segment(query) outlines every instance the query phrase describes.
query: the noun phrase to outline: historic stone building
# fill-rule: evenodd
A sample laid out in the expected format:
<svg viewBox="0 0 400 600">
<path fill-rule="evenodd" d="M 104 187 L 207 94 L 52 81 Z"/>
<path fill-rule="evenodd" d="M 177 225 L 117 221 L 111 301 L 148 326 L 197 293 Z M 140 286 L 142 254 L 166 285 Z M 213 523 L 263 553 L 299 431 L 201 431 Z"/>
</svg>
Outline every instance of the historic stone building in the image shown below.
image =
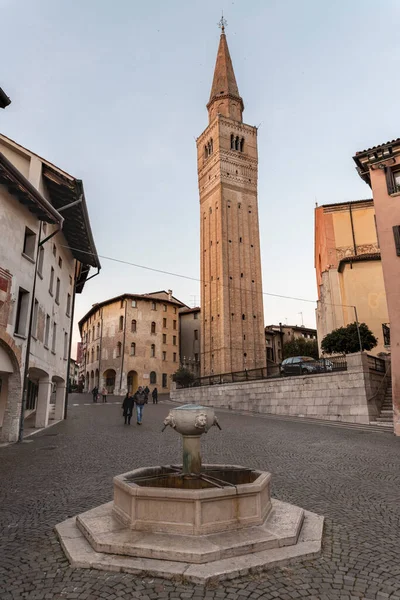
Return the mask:
<svg viewBox="0 0 400 600">
<path fill-rule="evenodd" d="M 105 386 L 110 394 L 123 395 L 135 392 L 139 385 L 147 386 L 151 389 L 157 387 L 160 393 L 169 391 L 173 375 L 179 366 L 179 309 L 186 306 L 174 297 L 171 290 L 144 294 L 126 294 L 95 304 L 89 312 L 80 320 L 79 325 L 82 338 L 82 358 L 81 367 L 85 375 L 85 391 L 90 391 L 96 386 L 100 389 Z"/>
<path fill-rule="evenodd" d="M 208 108 L 209 125 L 197 140 L 198 173 L 201 227 L 201 370 L 204 375 L 265 367 L 265 354 L 264 323 L 257 195 L 257 128 L 243 123 L 242 116 L 244 105 L 239 93 L 233 69 L 223 24 Z"/>
<path fill-rule="evenodd" d="M 181 366 L 190 370 L 196 377 L 200 376 L 200 358 L 201 336 L 201 330 L 200 326 L 201 320 L 201 312 L 200 307 L 196 307 L 192 308 L 184 308 L 179 311 L 180 337 L 180 362 Z"/>
<path fill-rule="evenodd" d="M 30 427 L 42 428 L 48 425 L 51 409 L 53 418 L 60 421 L 64 416 L 75 293 L 82 292 L 91 266 L 100 268 L 90 226 L 82 182 L 12 140 L 0 134 L 0 441 L 13 442 L 18 439 L 20 428 L 28 417 Z"/>
<path fill-rule="evenodd" d="M 371 352 L 377 354 L 386 350 L 383 329 L 389 320 L 379 244 L 376 227 L 374 201 L 369 199 L 325 205 L 315 208 L 315 263 L 318 291 L 318 299 L 316 315 L 317 319 L 318 340 L 320 344 L 324 337 L 334 329 L 353 323 L 356 319 L 355 306 L 359 322 L 365 322 L 378 340 L 378 345 Z"/>
<path fill-rule="evenodd" d="M 269 325 L 265 327 L 266 357 L 267 355 L 267 368 L 273 363 L 280 363 L 283 359 L 283 348 L 284 344 L 300 338 L 303 338 L 309 341 L 317 341 L 317 330 L 303 326 L 280 324 L 278 325 Z"/>
</svg>

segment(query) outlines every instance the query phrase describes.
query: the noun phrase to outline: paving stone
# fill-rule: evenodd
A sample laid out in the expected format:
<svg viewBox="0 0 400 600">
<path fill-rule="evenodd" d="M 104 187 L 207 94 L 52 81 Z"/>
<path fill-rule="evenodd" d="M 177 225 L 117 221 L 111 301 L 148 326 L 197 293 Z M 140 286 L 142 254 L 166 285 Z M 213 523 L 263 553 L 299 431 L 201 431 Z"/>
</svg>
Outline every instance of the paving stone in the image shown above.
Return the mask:
<svg viewBox="0 0 400 600">
<path fill-rule="evenodd" d="M 67 420 L 32 437 L 32 443 L 0 447 L 0 598 L 6 600 L 139 600 L 204 598 L 218 600 L 305 598 L 309 600 L 400 600 L 400 570 L 398 558 L 398 491 L 400 484 L 400 440 L 389 435 L 314 424 L 238 415 L 232 412 L 221 412 L 219 418 L 223 431 L 210 431 L 203 443 L 203 461 L 242 464 L 272 472 L 272 493 L 275 497 L 326 517 L 321 558 L 226 581 L 210 588 L 192 584 L 182 585 L 176 581 L 115 572 L 71 568 L 54 533 L 55 525 L 77 514 L 112 500 L 112 476 L 143 465 L 177 463 L 180 444 L 174 432 L 160 433 L 160 425 L 169 408 L 164 404 L 146 406 L 142 428 L 127 429 L 122 426 L 119 405 L 83 406 L 89 399 L 83 395 L 71 396 Z"/>
</svg>

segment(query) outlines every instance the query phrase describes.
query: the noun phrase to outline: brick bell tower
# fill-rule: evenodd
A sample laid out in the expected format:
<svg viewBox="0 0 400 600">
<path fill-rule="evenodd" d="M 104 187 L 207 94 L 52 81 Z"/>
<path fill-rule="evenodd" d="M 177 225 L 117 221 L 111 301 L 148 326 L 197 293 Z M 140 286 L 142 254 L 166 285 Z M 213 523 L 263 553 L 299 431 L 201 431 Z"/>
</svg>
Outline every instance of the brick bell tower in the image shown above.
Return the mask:
<svg viewBox="0 0 400 600">
<path fill-rule="evenodd" d="M 264 367 L 266 363 L 257 192 L 257 128 L 243 123 L 242 116 L 244 105 L 238 89 L 225 34 L 225 20 L 221 18 L 221 33 L 210 98 L 208 103 L 209 125 L 197 140 L 197 154 L 201 228 L 201 365 L 202 375 L 218 374 Z"/>
</svg>

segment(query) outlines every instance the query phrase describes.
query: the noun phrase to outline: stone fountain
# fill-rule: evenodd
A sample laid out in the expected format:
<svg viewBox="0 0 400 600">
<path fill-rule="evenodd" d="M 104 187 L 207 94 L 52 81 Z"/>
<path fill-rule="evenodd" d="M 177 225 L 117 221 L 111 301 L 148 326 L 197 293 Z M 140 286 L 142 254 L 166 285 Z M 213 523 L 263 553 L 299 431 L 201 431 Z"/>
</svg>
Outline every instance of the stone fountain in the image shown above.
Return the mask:
<svg viewBox="0 0 400 600">
<path fill-rule="evenodd" d="M 189 581 L 200 583 L 259 571 L 297 559 L 311 558 L 320 555 L 323 517 L 286 503 L 270 498 L 271 473 L 234 465 L 202 464 L 200 444 L 201 437 L 213 426 L 220 427 L 213 408 L 194 405 L 186 405 L 172 409 L 164 422 L 164 429 L 169 426 L 183 436 L 183 465 L 144 467 L 114 477 L 114 500 L 63 522 L 56 529 L 63 548 L 72 565 L 76 567 L 118 571 L 171 578 L 177 576 Z"/>
</svg>

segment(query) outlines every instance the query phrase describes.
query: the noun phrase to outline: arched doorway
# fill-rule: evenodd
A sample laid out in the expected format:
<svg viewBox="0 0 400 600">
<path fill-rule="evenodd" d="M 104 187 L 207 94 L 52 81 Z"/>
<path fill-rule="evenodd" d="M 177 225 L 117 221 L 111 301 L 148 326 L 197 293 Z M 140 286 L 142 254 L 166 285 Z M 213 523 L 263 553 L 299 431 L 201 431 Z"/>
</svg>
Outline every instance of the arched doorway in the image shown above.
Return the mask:
<svg viewBox="0 0 400 600">
<path fill-rule="evenodd" d="M 19 429 L 19 419 L 21 408 L 22 393 L 20 369 L 16 355 L 13 350 L 4 339 L 0 339 L 0 441 L 5 442 L 12 442 L 17 441 Z"/>
<path fill-rule="evenodd" d="M 108 369 L 103 373 L 103 377 L 105 384 L 106 387 L 109 394 L 113 394 L 114 392 L 115 385 L 116 371 L 113 369 Z"/>
<path fill-rule="evenodd" d="M 136 371 L 132 370 L 128 372 L 127 381 L 127 383 L 128 393 L 132 394 L 136 392 L 138 387 L 138 374 Z"/>
<path fill-rule="evenodd" d="M 54 403 L 54 412 L 50 415 L 50 419 L 52 418 L 55 420 L 62 420 L 64 417 L 65 400 L 66 388 L 66 384 L 64 379 L 58 376 L 53 376 L 52 381 L 55 388 L 54 398 L 52 398 L 52 403 Z"/>
</svg>

